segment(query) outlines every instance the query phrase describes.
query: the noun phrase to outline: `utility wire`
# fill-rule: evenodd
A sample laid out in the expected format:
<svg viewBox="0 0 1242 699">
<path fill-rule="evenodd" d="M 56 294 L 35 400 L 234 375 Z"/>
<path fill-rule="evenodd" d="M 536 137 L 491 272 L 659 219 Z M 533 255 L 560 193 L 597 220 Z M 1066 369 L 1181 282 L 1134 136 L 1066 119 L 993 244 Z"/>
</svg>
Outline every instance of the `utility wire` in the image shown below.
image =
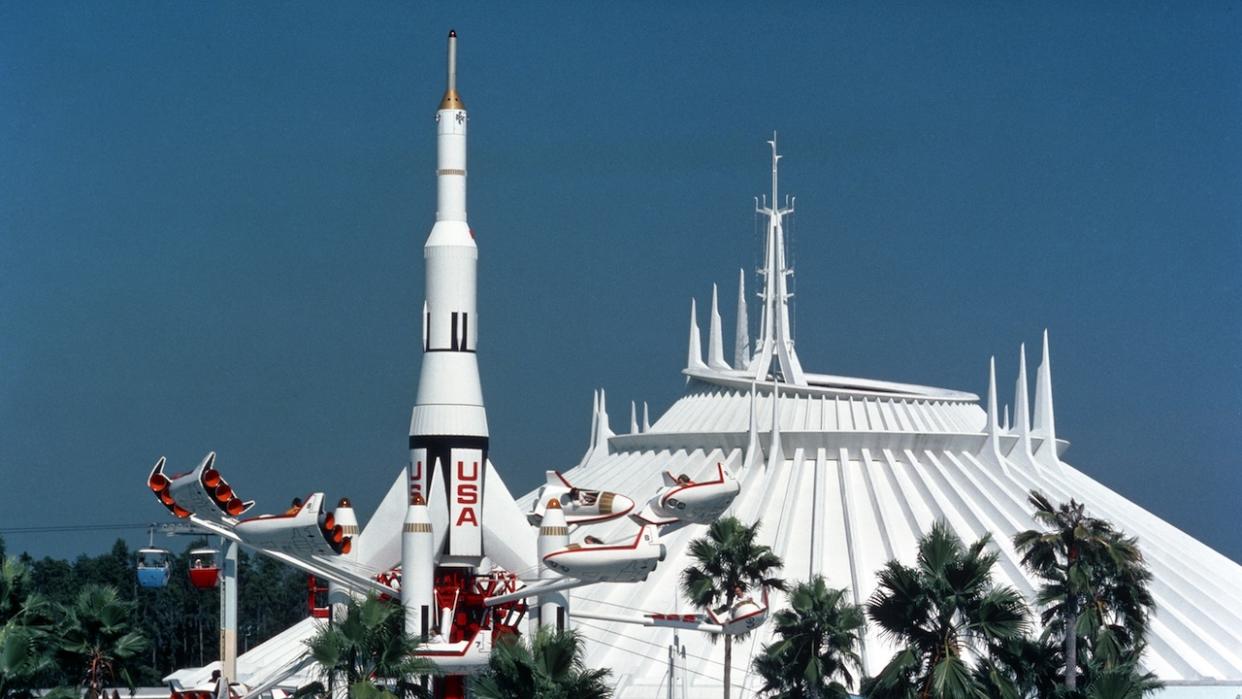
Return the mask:
<svg viewBox="0 0 1242 699">
<path fill-rule="evenodd" d="M 151 523 L 92 524 L 64 525 L 49 525 L 22 527 L 8 527 L 0 528 L 0 534 L 19 534 L 52 533 L 87 531 L 122 530 L 131 529 L 145 529 L 151 526 Z"/>
<path fill-rule="evenodd" d="M 610 649 L 626 652 L 662 664 L 667 662 L 667 658 L 654 657 L 638 651 L 611 644 Z M 706 673 L 693 670 L 688 667 L 681 667 L 685 672 L 710 679 L 719 679 L 716 675 Z M 601 627 L 576 621 L 575 626 L 586 626 L 598 630 L 613 633 L 617 633 Z M 640 641 L 667 651 L 668 646 L 645 641 Z M 706 661 L 723 667 L 723 662 L 708 660 Z M 641 640 L 622 634 L 617 634 L 629 640 Z M 699 656 L 694 656 L 687 653 L 686 657 L 692 657 L 698 659 L 704 659 Z"/>
<path fill-rule="evenodd" d="M 667 646 L 626 634 L 621 632 L 584 621 L 578 620 L 574 620 L 574 626 L 585 626 L 619 636 L 625 639 L 663 649 L 667 649 Z M 692 658 L 707 663 L 720 666 L 722 669 L 724 665 L 723 661 L 686 652 L 685 657 Z M 742 669 L 735 665 L 734 669 Z"/>
</svg>

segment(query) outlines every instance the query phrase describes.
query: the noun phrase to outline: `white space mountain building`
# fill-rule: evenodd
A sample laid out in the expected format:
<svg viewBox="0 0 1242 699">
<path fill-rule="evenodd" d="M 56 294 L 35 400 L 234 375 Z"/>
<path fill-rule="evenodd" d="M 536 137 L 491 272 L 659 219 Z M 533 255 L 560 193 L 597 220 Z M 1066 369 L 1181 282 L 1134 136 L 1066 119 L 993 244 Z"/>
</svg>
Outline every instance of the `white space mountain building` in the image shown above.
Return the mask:
<svg viewBox="0 0 1242 699">
<path fill-rule="evenodd" d="M 617 435 L 611 431 L 603 390 L 597 394 L 590 447 L 579 465 L 564 474 L 567 480 L 625 494 L 641 503 L 654 494 L 661 471 L 711 481 L 721 463 L 741 481 L 741 490 L 728 512 L 747 522 L 762 521 L 761 539 L 784 559 L 784 577 L 794 581 L 822 574 L 831 586 L 849 589 L 853 602 L 863 604 L 877 587 L 876 572 L 891 558 L 914 563 L 917 539 L 941 519 L 968 543 L 990 533 L 1000 554 L 996 577 L 1032 599 L 1039 585 L 1022 567 L 1010 541 L 1016 532 L 1036 527 L 1025 497 L 1034 488 L 1061 502 L 1074 498 L 1139 540 L 1154 575 L 1152 588 L 1157 604 L 1144 663 L 1168 685 L 1165 696 L 1238 696 L 1242 691 L 1242 567 L 1109 489 L 1059 458 L 1068 443 L 1057 438 L 1047 332 L 1030 402 L 1025 351 L 1021 349 L 1012 425 L 998 415 L 994 363 L 984 406 L 976 395 L 947 389 L 810 373 L 800 365 L 790 330 L 781 208 L 761 208 L 768 218 L 759 335 L 751 352 L 742 277 L 738 291 L 738 320 L 731 362 L 726 362 L 721 319 L 713 288 L 705 355 L 692 301 L 685 394 L 650 426 L 644 407 L 641 425 L 631 407 L 630 433 Z M 679 572 L 692 563 L 686 545 L 706 528 L 691 525 L 661 537 L 669 556 L 643 585 L 605 585 L 569 594 L 574 626 L 590 639 L 588 663 L 613 669 L 619 697 L 719 697 L 723 650 L 701 634 L 646 629 L 581 619 L 580 614 L 688 610 L 678 591 Z M 762 684 L 749 661 L 772 636 L 768 625 L 733 645 L 735 696 L 752 696 Z M 869 624 L 861 652 L 866 674 L 876 674 L 897 650 Z M 775 147 L 773 143 L 773 203 L 777 200 Z"/>
<path fill-rule="evenodd" d="M 1074 497 L 1140 540 L 1154 575 L 1155 612 L 1145 663 L 1178 696 L 1236 697 L 1242 690 L 1242 568 L 1060 460 L 1066 443 L 1057 439 L 1047 336 L 1030 401 L 1024 352 L 1019 371 L 1013 420 L 998 416 L 994 370 L 985 405 L 971 392 L 812 373 L 801 366 L 791 330 L 783 220 L 791 209 L 779 207 L 776 142 L 772 142 L 772 196 L 759 211 L 768 219 L 756 341 L 751 344 L 743 274 L 739 279 L 736 332 L 727 361 L 716 291 L 712 295 L 705 352 L 693 301 L 684 395 L 654 422 L 631 406 L 629 433 L 612 432 L 603 391 L 597 392 L 590 444 L 580 463 L 523 498 L 513 499 L 487 454 L 489 433 L 478 374 L 475 264 L 479 252 L 465 218 L 467 111 L 456 91 L 455 35 L 450 35 L 448 87 L 436 116 L 438 151 L 438 218 L 424 248 L 427 271 L 422 374 L 410 432 L 411 463 L 361 530 L 347 499 L 329 513 L 319 492 L 289 513 L 252 516 L 208 456 L 193 472 L 166 476 L 161 458 L 147 483 L 170 512 L 230 541 L 332 581 L 335 598 L 370 591 L 401 597 L 408 631 L 430 638 L 421 652 L 455 674 L 436 686 L 441 697 L 465 697 L 464 676 L 485 666 L 494 639 L 543 626 L 576 627 L 588 640 L 587 663 L 611 669 L 620 699 L 719 697 L 723 649 L 699 631 L 754 631 L 734 645 L 734 697 L 753 696 L 761 684 L 749 665 L 772 631 L 762 622 L 784 599 L 740 604 L 726 613 L 698 615 L 679 595 L 679 577 L 690 563 L 687 545 L 723 512 L 762 525 L 761 538 L 782 557 L 789 581 L 822 575 L 861 605 L 876 588 L 875 574 L 890 558 L 913 562 L 917 539 L 941 519 L 969 542 L 990 533 L 1000 554 L 998 578 L 1033 599 L 1037 584 L 1024 571 L 1009 541 L 1014 533 L 1035 526 L 1025 496 L 1034 488 L 1061 502 Z M 316 676 L 304 643 L 322 621 L 311 617 L 224 666 L 225 674 L 257 692 L 276 687 L 295 688 Z M 896 650 L 869 625 L 861 653 L 866 673 L 876 674 Z M 168 679 L 186 688 L 206 682 L 214 666 L 178 672 Z"/>
</svg>

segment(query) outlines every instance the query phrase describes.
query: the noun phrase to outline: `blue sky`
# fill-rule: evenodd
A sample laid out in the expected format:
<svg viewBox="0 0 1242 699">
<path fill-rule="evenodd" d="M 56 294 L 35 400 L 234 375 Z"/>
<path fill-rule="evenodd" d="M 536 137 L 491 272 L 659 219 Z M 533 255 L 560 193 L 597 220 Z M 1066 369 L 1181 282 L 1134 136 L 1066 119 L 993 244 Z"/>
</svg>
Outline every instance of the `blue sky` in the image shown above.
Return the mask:
<svg viewBox="0 0 1242 699">
<path fill-rule="evenodd" d="M 434 218 L 434 110 L 442 89 L 444 33 L 461 34 L 460 88 L 471 113 L 470 217 L 480 243 L 480 357 L 496 461 L 515 493 L 536 485 L 544 469 L 571 467 L 587 444 L 592 388 L 607 388 L 614 430 L 627 428 L 629 400 L 648 400 L 657 415 L 679 396 L 690 296 L 705 304 L 719 281 L 731 334 L 737 270 L 759 261 L 751 197 L 767 189 L 767 134 L 781 130 L 785 191 L 799 195 L 793 242 L 798 349 L 808 370 L 985 391 L 987 356 L 997 354 L 1003 400 L 1010 401 L 1019 345 L 1051 329 L 1059 434 L 1073 442 L 1066 460 L 1226 554 L 1242 561 L 1236 506 L 1242 483 L 1242 288 L 1242 141 L 1242 4 L 1165 2 L 1086 7 L 1069 3 L 922 4 L 480 5 L 459 8 L 315 3 L 7 3 L 0 6 L 0 474 L 6 493 L 0 526 L 163 521 L 167 516 L 142 487 L 147 468 L 163 453 L 177 471 L 216 449 L 224 476 L 267 511 L 313 489 L 372 508 L 406 460 L 408 421 L 418 373 L 423 241 Z M 5 536 L 10 550 L 58 556 L 105 550 L 117 531 Z"/>
</svg>

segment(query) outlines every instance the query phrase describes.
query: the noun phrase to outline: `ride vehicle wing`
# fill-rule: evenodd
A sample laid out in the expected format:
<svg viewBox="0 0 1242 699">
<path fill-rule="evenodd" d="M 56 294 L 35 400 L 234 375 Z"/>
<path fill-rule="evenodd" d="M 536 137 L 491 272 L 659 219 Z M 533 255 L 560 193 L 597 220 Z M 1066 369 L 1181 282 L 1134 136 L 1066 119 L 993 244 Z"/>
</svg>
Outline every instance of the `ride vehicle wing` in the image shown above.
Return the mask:
<svg viewBox="0 0 1242 699">
<path fill-rule="evenodd" d="M 254 501 L 241 501 L 215 467 L 216 454 L 210 451 L 193 471 L 170 476 L 164 473 L 166 459 L 161 456 L 150 472 L 147 485 L 160 502 L 176 517 L 189 520 L 202 529 L 311 574 L 350 588 L 392 594 L 392 589 L 376 580 L 346 559 L 353 543 L 331 513 L 323 510 L 323 493 L 315 493 L 282 514 L 257 516 L 244 519 L 237 518 L 252 509 Z"/>
</svg>

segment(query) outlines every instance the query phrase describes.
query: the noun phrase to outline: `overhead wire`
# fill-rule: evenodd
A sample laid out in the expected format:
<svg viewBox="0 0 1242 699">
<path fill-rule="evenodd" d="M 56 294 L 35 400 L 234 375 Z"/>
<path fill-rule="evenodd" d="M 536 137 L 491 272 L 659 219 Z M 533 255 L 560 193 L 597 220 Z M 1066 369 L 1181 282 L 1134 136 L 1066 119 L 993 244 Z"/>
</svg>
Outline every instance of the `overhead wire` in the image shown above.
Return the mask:
<svg viewBox="0 0 1242 699">
<path fill-rule="evenodd" d="M 584 626 L 592 628 L 619 636 L 625 639 L 659 648 L 666 649 L 664 645 L 633 636 L 588 622 L 575 619 L 574 626 Z M 685 657 L 691 658 L 722 667 L 724 667 L 723 661 L 686 652 Z M 740 669 L 736 665 L 734 669 Z"/>
<path fill-rule="evenodd" d="M 88 524 L 62 525 L 41 525 L 21 527 L 6 527 L 0 528 L 0 534 L 23 534 L 89 531 L 121 530 L 132 529 L 146 529 L 152 525 L 143 521 L 142 523 Z"/>
</svg>

